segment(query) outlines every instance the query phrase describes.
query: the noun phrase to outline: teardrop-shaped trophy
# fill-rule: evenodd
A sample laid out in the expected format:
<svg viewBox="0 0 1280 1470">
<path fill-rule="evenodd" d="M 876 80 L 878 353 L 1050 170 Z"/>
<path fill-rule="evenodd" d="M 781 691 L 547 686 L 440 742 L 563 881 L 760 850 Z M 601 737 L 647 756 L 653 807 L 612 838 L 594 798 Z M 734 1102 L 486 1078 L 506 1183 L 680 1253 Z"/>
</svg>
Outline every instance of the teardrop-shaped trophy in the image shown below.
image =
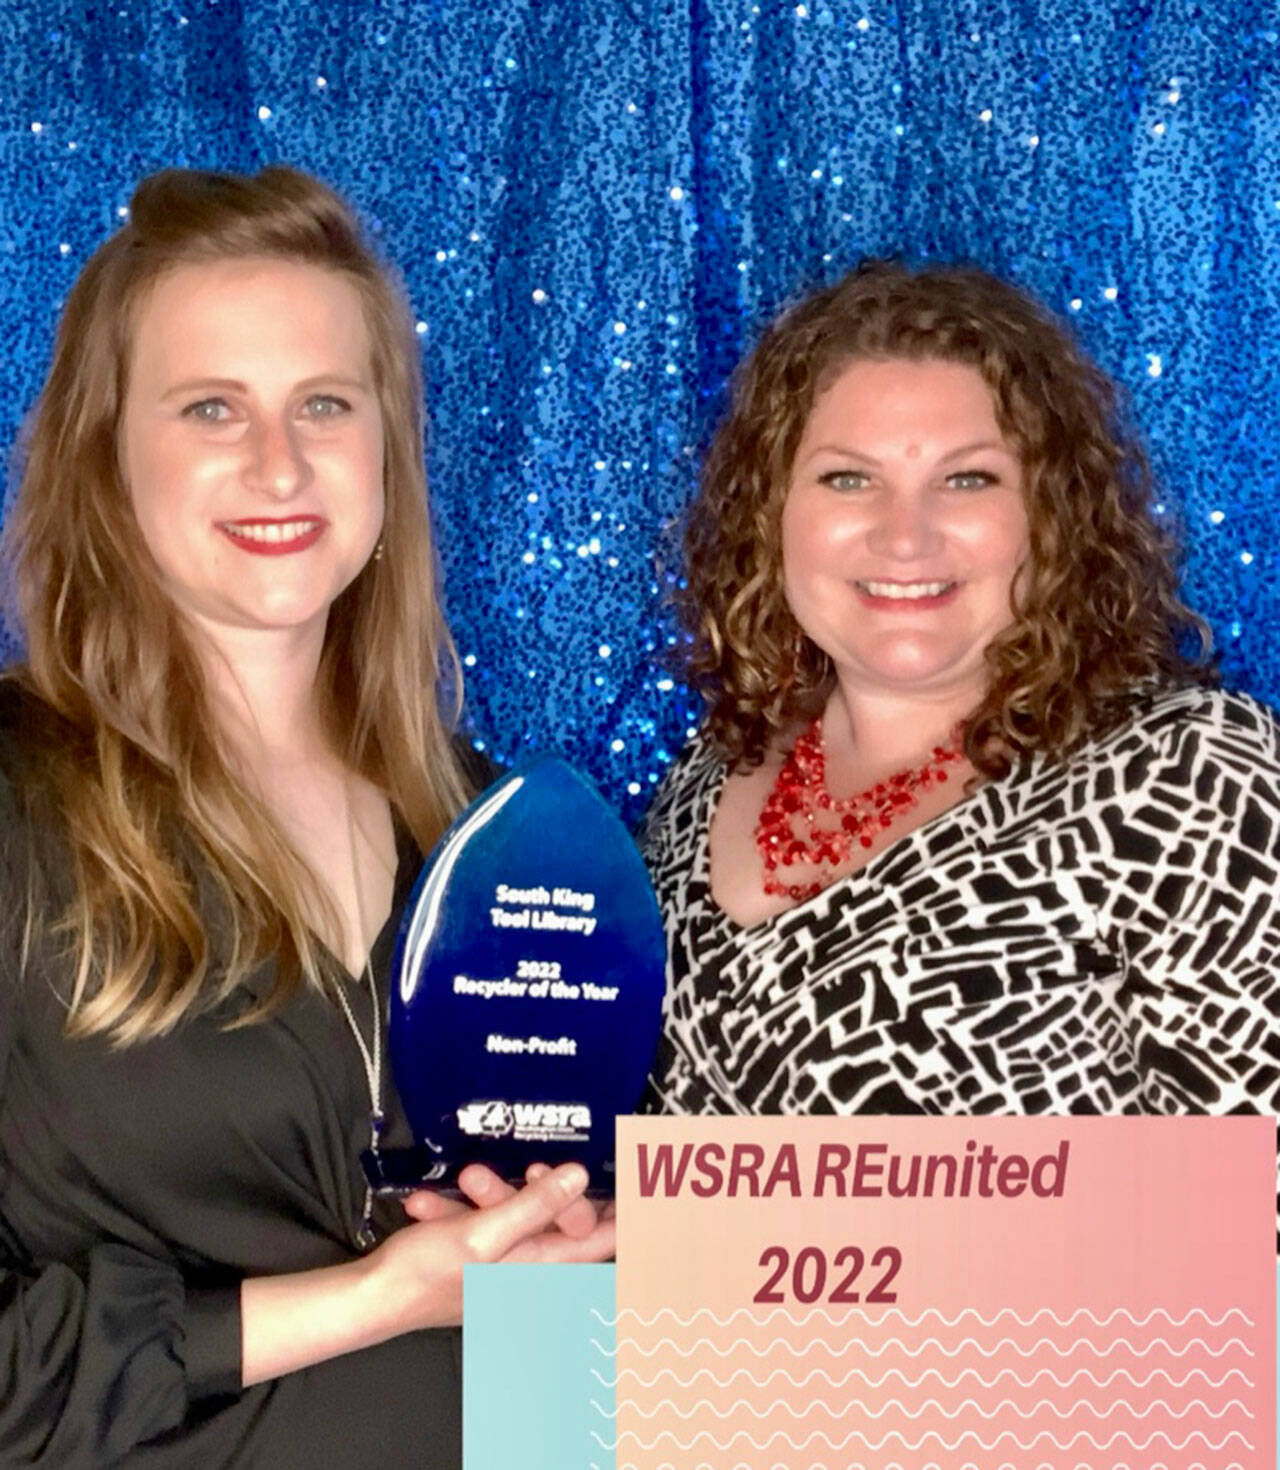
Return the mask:
<svg viewBox="0 0 1280 1470">
<path fill-rule="evenodd" d="M 465 1164 L 480 1161 L 513 1182 L 522 1182 L 529 1163 L 579 1161 L 589 1168 L 593 1192 L 613 1192 L 614 1116 L 635 1110 L 658 1042 L 664 984 L 665 946 L 661 920 L 645 866 L 629 833 L 595 791 L 559 758 L 542 757 L 504 776 L 464 811 L 430 855 L 402 919 L 392 975 L 390 1053 L 395 1081 L 417 1143 L 411 1159 L 382 1159 L 382 1185 L 448 1187 Z"/>
</svg>

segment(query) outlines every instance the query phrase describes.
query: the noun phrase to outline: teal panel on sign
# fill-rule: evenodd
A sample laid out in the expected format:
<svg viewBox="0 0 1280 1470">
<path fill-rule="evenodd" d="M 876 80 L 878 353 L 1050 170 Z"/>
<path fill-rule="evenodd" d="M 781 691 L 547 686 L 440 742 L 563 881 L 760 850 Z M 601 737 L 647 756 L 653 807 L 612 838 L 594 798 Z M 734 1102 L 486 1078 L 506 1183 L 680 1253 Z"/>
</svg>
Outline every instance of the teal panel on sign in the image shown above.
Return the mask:
<svg viewBox="0 0 1280 1470">
<path fill-rule="evenodd" d="M 526 1470 L 615 1470 L 615 1274 L 614 1265 L 479 1265 L 466 1267 L 464 1282 L 464 1470 L 498 1470 L 501 1466 Z"/>
</svg>

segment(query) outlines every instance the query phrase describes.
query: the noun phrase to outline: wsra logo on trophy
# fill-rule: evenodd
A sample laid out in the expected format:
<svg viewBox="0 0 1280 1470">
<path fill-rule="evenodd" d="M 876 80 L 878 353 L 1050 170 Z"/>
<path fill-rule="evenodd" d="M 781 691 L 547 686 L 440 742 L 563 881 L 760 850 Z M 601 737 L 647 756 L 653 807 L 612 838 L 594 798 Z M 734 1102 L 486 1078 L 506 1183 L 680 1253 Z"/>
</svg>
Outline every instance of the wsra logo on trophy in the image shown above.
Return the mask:
<svg viewBox="0 0 1280 1470">
<path fill-rule="evenodd" d="M 363 1158 L 371 1182 L 378 1189 L 451 1188 L 463 1166 L 480 1161 L 511 1182 L 522 1182 L 528 1164 L 578 1161 L 589 1169 L 593 1194 L 614 1192 L 614 1117 L 635 1110 L 656 1048 L 664 987 L 665 947 L 661 921 L 645 867 L 627 830 L 592 788 L 561 760 L 544 756 L 502 777 L 461 814 L 429 857 L 403 915 L 393 969 L 389 1049 L 396 1083 L 416 1140 L 412 1150 L 380 1150 Z"/>
<path fill-rule="evenodd" d="M 457 1123 L 461 1132 L 468 1135 L 495 1138 L 510 1137 L 525 1141 L 544 1140 L 585 1142 L 590 1140 L 591 1110 L 584 1104 L 488 1101 L 469 1104 L 457 1110 Z"/>
</svg>

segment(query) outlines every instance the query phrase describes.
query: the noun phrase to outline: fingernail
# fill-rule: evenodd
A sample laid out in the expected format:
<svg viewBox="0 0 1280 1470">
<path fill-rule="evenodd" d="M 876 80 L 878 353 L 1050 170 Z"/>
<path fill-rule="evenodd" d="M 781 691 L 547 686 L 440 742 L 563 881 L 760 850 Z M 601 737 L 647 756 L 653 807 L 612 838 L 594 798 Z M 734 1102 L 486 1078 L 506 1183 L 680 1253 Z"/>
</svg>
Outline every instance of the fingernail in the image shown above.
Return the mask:
<svg viewBox="0 0 1280 1470">
<path fill-rule="evenodd" d="M 581 1164 L 573 1163 L 560 1166 L 555 1172 L 555 1178 L 566 1194 L 579 1195 L 587 1186 L 589 1179 L 588 1171 Z"/>
</svg>

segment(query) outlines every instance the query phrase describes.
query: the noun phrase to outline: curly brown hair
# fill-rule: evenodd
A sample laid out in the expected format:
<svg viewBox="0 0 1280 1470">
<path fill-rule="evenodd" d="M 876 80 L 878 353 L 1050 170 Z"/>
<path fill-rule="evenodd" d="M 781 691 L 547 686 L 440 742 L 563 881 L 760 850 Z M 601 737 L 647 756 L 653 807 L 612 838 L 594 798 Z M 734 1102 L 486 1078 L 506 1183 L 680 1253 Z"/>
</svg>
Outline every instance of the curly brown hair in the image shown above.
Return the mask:
<svg viewBox="0 0 1280 1470">
<path fill-rule="evenodd" d="M 798 627 L 783 594 L 780 520 L 795 454 L 814 400 L 853 359 L 941 359 L 976 367 L 992 393 L 998 424 L 1021 458 L 1030 531 L 1028 559 L 1013 592 L 1013 621 L 987 649 L 988 693 L 966 724 L 966 753 L 980 773 L 997 778 L 1034 751 L 1057 757 L 1122 721 L 1138 685 L 1208 680 L 1209 630 L 1179 599 L 1173 536 L 1153 518 L 1151 470 L 1142 447 L 1124 423 L 1114 385 L 1051 315 L 1019 288 L 975 268 L 868 261 L 834 285 L 806 297 L 774 322 L 735 375 L 729 411 L 715 434 L 685 530 L 686 579 L 677 601 L 689 634 L 683 673 L 708 702 L 707 733 L 728 762 L 754 765 L 779 735 L 820 706 L 834 679 L 830 659 Z"/>
</svg>

